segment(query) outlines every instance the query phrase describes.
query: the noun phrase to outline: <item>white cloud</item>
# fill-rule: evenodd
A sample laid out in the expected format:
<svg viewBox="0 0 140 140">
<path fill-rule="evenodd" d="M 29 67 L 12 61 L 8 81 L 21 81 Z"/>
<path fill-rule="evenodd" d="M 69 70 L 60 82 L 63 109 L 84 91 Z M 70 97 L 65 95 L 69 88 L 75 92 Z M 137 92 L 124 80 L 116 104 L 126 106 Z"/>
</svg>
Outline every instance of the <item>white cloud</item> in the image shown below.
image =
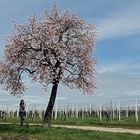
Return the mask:
<svg viewBox="0 0 140 140">
<path fill-rule="evenodd" d="M 7 101 L 9 99 L 0 99 L 0 101 Z"/>
<path fill-rule="evenodd" d="M 126 91 L 125 94 L 131 96 L 140 96 L 140 89 L 135 89 L 137 90 Z"/>
<path fill-rule="evenodd" d="M 140 12 L 139 7 L 138 5 L 132 5 L 130 8 L 129 6 L 124 10 L 116 11 L 116 13 L 111 16 L 112 17 L 101 20 L 99 24 L 97 24 L 97 28 L 99 32 L 99 38 L 100 40 L 114 38 L 123 37 L 138 34 L 136 33 L 140 33 L 140 17 L 138 13 Z"/>
<path fill-rule="evenodd" d="M 122 69 L 123 67 L 123 65 L 119 64 L 115 64 L 111 65 L 111 64 L 107 66 L 104 66 L 97 68 L 97 72 L 98 74 L 109 73 L 116 72 Z"/>
<path fill-rule="evenodd" d="M 122 59 L 120 63 L 120 61 L 116 63 L 112 63 L 104 65 L 101 65 L 97 66 L 97 74 L 103 74 L 116 73 L 120 73 L 125 72 L 125 73 L 129 71 L 130 69 L 130 64 L 131 66 L 131 70 L 133 68 L 133 64 L 130 60 L 124 59 L 123 60 Z"/>
<path fill-rule="evenodd" d="M 46 105 L 46 103 L 48 103 L 50 97 L 48 95 L 44 94 L 41 95 L 41 94 L 37 96 L 35 95 L 25 95 L 21 97 L 21 98 L 25 100 L 27 104 L 42 104 Z M 68 98 L 64 97 L 57 96 L 56 98 L 56 102 L 61 102 L 59 101 L 68 100 L 66 99 Z"/>
<path fill-rule="evenodd" d="M 140 17 L 139 20 L 137 16 L 137 18 L 128 18 L 128 20 L 125 16 L 125 18 L 124 17 L 120 18 L 117 18 L 107 19 L 101 22 L 103 23 L 101 24 L 97 27 L 99 31 L 99 39 L 107 39 L 117 37 L 117 38 L 120 37 L 132 35 L 139 33 L 140 33 Z"/>
<path fill-rule="evenodd" d="M 140 78 L 132 75 L 131 76 L 126 74 L 110 73 L 106 74 L 100 74 L 96 76 L 98 76 L 97 81 L 97 90 L 95 95 L 95 99 L 96 98 L 98 94 L 104 94 L 99 98 L 102 100 L 120 100 L 124 99 L 129 101 L 129 100 L 133 99 L 140 98 L 140 87 L 139 89 Z"/>
<path fill-rule="evenodd" d="M 117 73 L 119 74 L 123 73 L 122 74 L 132 75 L 132 76 L 136 75 L 135 76 L 140 74 L 140 66 L 139 59 L 134 59 L 134 60 L 130 58 L 131 59 L 126 58 L 128 59 L 123 59 L 120 61 L 116 63 L 112 63 L 104 65 L 101 65 L 97 66 L 97 74 L 108 74 L 112 73 L 117 74 Z"/>
</svg>

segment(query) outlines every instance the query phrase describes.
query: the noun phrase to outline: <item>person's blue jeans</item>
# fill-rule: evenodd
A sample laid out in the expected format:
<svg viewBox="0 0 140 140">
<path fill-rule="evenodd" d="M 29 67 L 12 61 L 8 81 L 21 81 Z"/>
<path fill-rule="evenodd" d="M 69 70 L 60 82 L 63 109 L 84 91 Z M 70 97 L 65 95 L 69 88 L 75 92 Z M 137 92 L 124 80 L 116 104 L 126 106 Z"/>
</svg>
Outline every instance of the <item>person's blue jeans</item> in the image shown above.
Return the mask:
<svg viewBox="0 0 140 140">
<path fill-rule="evenodd" d="M 25 113 L 23 112 L 19 112 L 20 120 L 20 125 L 23 126 L 24 122 L 24 117 Z"/>
</svg>

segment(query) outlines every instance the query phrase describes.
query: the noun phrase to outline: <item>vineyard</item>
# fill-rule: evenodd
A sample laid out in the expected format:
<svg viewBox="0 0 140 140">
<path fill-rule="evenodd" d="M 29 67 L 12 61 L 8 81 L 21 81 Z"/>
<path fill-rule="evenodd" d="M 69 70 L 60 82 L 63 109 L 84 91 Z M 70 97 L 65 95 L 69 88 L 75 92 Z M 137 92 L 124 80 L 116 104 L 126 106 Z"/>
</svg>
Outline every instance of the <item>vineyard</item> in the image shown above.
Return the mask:
<svg viewBox="0 0 140 140">
<path fill-rule="evenodd" d="M 63 104 L 56 104 L 53 111 L 52 116 L 52 117 L 54 120 L 63 118 L 63 119 L 67 120 L 71 118 L 82 118 L 80 119 L 89 118 L 96 119 L 100 121 L 106 121 L 121 120 L 129 118 L 137 122 L 139 121 L 140 109 L 140 101 L 136 99 L 128 102 L 124 101 L 115 101 L 117 102 L 112 101 L 108 101 L 96 102 L 82 105 L 74 104 L 73 105 L 68 103 Z M 45 105 L 33 104 L 35 105 L 26 106 L 26 118 L 30 119 L 34 121 L 37 119 L 43 120 L 41 119 L 43 118 L 46 106 Z M 1 105 L 0 108 L 0 118 L 3 119 L 14 118 L 19 117 L 19 113 L 18 106 L 14 107 L 6 105 Z"/>
</svg>

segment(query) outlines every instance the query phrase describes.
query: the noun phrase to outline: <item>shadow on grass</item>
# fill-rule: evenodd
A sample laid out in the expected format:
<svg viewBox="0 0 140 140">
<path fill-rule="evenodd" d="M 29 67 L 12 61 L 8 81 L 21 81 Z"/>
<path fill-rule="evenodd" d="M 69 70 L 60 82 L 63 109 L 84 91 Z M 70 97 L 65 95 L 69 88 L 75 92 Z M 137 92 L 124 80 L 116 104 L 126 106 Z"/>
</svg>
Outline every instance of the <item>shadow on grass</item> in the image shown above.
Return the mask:
<svg viewBox="0 0 140 140">
<path fill-rule="evenodd" d="M 12 124 L 0 124 L 0 140 L 30 140 L 32 139 L 28 137 L 28 135 L 32 135 L 44 132 L 47 130 L 45 130 L 44 128 L 43 130 L 41 126 L 32 126 L 26 125 L 22 127 L 20 125 Z"/>
<path fill-rule="evenodd" d="M 12 132 L 16 133 L 14 132 L 19 133 L 25 134 L 24 133 L 32 134 L 39 133 L 44 131 L 44 132 L 47 130 L 43 129 L 42 130 L 42 126 L 39 126 L 35 125 L 37 126 L 32 126 L 26 125 L 22 127 L 20 125 L 16 124 L 0 124 L 0 132 Z"/>
<path fill-rule="evenodd" d="M 5 136 L 1 137 L 0 135 L 0 140 L 30 140 L 32 139 L 21 136 Z"/>
</svg>

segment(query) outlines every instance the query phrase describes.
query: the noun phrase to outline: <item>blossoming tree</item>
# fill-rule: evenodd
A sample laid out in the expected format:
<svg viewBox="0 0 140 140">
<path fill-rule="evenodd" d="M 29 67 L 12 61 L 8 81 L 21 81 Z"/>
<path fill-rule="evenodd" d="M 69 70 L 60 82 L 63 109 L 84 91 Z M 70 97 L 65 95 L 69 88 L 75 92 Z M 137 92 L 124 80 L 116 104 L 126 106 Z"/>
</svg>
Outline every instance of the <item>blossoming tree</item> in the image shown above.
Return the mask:
<svg viewBox="0 0 140 140">
<path fill-rule="evenodd" d="M 5 56 L 3 61 L 0 62 L 0 82 L 6 90 L 15 95 L 18 94 L 22 94 L 24 91 L 24 86 L 21 75 L 25 72 L 29 72 L 29 77 L 34 81 L 39 81 L 45 88 L 50 84 L 52 85 L 52 89 L 49 102 L 44 116 L 43 125 L 45 127 L 51 127 L 51 116 L 55 101 L 58 86 L 60 82 L 65 85 L 72 88 L 76 88 L 82 90 L 87 93 L 92 94 L 95 88 L 95 71 L 94 66 L 96 62 L 93 56 L 93 52 L 95 48 L 95 44 L 96 30 L 94 25 L 86 23 L 83 19 L 73 15 L 68 11 L 62 13 L 60 9 L 56 6 L 54 6 L 50 13 L 44 12 L 43 19 L 37 20 L 35 16 L 31 16 L 29 19 L 29 23 L 23 24 L 16 24 L 15 27 L 14 33 L 6 39 L 6 43 L 4 53 Z"/>
</svg>

